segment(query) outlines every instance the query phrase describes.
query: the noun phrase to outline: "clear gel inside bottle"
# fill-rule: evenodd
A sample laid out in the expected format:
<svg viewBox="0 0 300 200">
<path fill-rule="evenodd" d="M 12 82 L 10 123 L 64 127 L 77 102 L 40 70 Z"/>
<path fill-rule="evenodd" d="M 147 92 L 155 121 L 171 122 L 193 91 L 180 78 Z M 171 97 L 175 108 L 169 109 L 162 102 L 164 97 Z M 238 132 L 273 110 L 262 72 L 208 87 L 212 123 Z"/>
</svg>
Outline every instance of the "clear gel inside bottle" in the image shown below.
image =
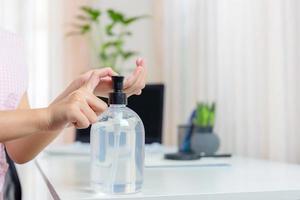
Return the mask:
<svg viewBox="0 0 300 200">
<path fill-rule="evenodd" d="M 100 115 L 97 122 L 92 125 L 91 132 L 91 183 L 93 188 L 97 191 L 112 194 L 120 194 L 135 193 L 141 190 L 143 182 L 144 156 L 144 127 L 141 120 L 137 114 L 126 106 L 126 96 L 122 91 L 122 87 L 123 77 L 115 76 L 117 77 L 113 77 L 114 87 L 114 92 L 110 94 L 110 105 L 108 109 Z"/>
</svg>

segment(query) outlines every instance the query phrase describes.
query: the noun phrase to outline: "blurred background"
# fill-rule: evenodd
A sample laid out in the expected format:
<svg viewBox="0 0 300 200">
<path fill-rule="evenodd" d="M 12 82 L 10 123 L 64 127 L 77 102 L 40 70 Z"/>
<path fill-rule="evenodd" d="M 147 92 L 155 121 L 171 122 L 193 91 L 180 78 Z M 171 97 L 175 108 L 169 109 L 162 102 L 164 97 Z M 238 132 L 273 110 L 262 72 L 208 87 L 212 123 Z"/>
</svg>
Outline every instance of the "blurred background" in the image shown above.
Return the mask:
<svg viewBox="0 0 300 200">
<path fill-rule="evenodd" d="M 88 13 L 81 6 L 87 6 L 103 11 L 110 9 L 121 12 L 126 16 L 144 16 L 139 20 L 133 22 L 127 29 L 132 34 L 125 39 L 124 47 L 139 53 L 122 60 L 118 67 L 124 74 L 128 74 L 134 67 L 136 57 L 143 57 L 148 65 L 148 84 L 159 83 L 165 86 L 163 105 L 163 115 L 162 143 L 170 146 L 177 145 L 177 126 L 186 123 L 197 102 L 216 102 L 215 131 L 221 140 L 220 151 L 246 156 L 291 162 L 300 162 L 300 67 L 300 2 L 296 0 L 174 0 L 106 0 L 93 1 L 77 0 L 26 0 L 0 0 L 0 26 L 18 34 L 23 38 L 26 47 L 28 68 L 30 80 L 29 91 L 31 106 L 35 108 L 48 105 L 71 81 L 83 72 L 100 65 L 91 46 L 91 41 L 87 34 L 77 34 L 85 28 L 81 26 L 84 19 L 80 15 Z M 74 138 L 74 130 L 68 129 L 54 143 L 71 143 Z M 92 31 L 91 36 L 97 39 L 97 33 Z M 104 17 L 103 23 L 108 22 Z"/>
</svg>

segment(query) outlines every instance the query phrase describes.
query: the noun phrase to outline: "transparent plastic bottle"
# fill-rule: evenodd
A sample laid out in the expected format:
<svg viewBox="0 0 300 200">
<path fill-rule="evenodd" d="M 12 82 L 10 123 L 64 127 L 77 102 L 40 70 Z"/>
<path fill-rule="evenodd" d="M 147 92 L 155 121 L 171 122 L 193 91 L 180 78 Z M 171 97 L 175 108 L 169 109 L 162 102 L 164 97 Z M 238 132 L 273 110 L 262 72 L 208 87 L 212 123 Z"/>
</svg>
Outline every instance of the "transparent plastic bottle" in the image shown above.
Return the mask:
<svg viewBox="0 0 300 200">
<path fill-rule="evenodd" d="M 99 117 L 97 122 L 92 125 L 91 132 L 91 183 L 93 188 L 98 191 L 111 194 L 120 194 L 135 193 L 141 190 L 143 182 L 144 156 L 144 127 L 141 120 L 137 114 L 126 106 L 126 96 L 122 91 L 122 87 L 123 77 L 117 76 L 113 77 L 114 87 L 114 92 L 110 94 L 110 98 L 109 99 L 110 105 L 106 112 L 102 113 Z"/>
</svg>

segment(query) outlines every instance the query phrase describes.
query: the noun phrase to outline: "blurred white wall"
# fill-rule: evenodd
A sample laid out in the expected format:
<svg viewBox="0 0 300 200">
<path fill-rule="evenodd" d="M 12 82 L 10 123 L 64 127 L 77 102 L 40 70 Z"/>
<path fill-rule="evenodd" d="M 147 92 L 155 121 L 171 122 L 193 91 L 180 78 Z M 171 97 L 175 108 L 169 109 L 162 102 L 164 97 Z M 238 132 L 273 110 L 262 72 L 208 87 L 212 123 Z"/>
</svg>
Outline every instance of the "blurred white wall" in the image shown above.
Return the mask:
<svg viewBox="0 0 300 200">
<path fill-rule="evenodd" d="M 299 77 L 300 53 L 300 3 L 296 0 L 219 0 L 215 1 L 203 0 L 164 0 L 162 35 L 163 39 L 163 77 L 167 85 L 166 136 L 165 141 L 172 144 L 176 143 L 176 125 L 185 122 L 198 101 L 217 101 L 217 122 L 216 131 L 221 139 L 221 152 L 231 152 L 237 155 L 257 157 L 292 162 L 300 162 L 300 125 L 298 121 L 300 117 L 300 81 Z"/>
</svg>

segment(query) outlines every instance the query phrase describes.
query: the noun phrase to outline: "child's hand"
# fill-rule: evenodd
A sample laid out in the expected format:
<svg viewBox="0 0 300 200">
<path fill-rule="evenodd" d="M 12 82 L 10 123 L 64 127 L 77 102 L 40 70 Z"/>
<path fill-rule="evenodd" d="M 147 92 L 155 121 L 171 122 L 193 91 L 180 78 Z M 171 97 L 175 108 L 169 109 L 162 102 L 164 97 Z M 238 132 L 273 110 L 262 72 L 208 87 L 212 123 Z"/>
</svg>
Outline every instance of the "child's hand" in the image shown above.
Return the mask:
<svg viewBox="0 0 300 200">
<path fill-rule="evenodd" d="M 143 59 L 137 59 L 136 62 L 136 67 L 134 71 L 130 76 L 125 79 L 124 84 L 124 91 L 127 95 L 128 97 L 132 95 L 140 95 L 142 91 L 142 90 L 145 86 L 146 78 L 147 71 Z M 110 91 L 111 93 L 112 89 L 112 82 L 111 77 L 106 77 L 101 79 L 101 83 L 97 86 L 95 90 L 95 94 L 98 96 L 102 96 L 107 97 Z"/>
<path fill-rule="evenodd" d="M 143 59 L 137 59 L 136 62 L 136 68 L 134 72 L 127 78 L 125 79 L 124 86 L 124 90 L 127 95 L 130 96 L 134 94 L 136 95 L 140 95 L 142 91 L 143 88 L 145 87 L 146 79 L 147 72 L 144 61 Z"/>
<path fill-rule="evenodd" d="M 130 76 L 125 79 L 124 84 L 124 91 L 127 95 L 128 96 L 141 94 L 141 90 L 145 87 L 146 78 L 146 74 L 147 74 L 145 65 L 143 59 L 137 59 L 136 63 L 136 67 L 134 71 Z M 97 87 L 96 87 L 94 92 L 96 96 L 100 96 L 107 97 L 110 92 L 112 92 L 112 83 L 111 76 L 116 75 L 118 74 L 115 72 L 110 68 L 101 68 L 103 69 L 92 70 L 87 72 L 83 74 L 77 79 L 73 82 L 78 86 L 76 87 L 79 87 L 86 82 L 91 74 L 91 73 L 102 74 L 103 74 L 105 70 L 106 75 L 101 78 L 100 82 Z"/>
<path fill-rule="evenodd" d="M 56 130 L 64 128 L 67 124 L 73 124 L 77 128 L 86 128 L 97 120 L 97 116 L 104 111 L 107 107 L 106 103 L 97 98 L 93 93 L 95 89 L 99 83 L 101 77 L 102 76 L 96 73 L 92 73 L 89 78 L 84 85 L 83 85 L 78 89 L 74 91 L 64 98 L 52 104 L 48 108 L 48 121 L 47 130 Z"/>
</svg>

